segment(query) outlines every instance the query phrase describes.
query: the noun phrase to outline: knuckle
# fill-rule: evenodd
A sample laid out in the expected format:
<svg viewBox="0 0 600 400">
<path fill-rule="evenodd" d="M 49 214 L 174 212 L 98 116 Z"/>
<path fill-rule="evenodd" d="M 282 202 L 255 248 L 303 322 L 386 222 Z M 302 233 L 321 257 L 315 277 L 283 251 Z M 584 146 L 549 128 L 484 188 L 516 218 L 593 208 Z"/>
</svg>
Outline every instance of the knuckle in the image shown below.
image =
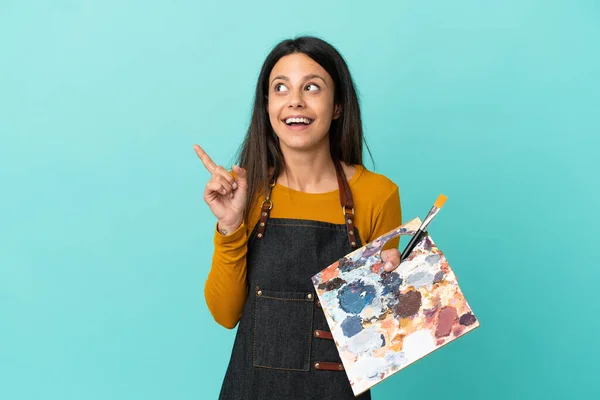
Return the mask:
<svg viewBox="0 0 600 400">
<path fill-rule="evenodd" d="M 228 181 L 223 178 L 221 181 L 221 183 L 224 187 L 228 188 L 232 186 L 227 182 Z"/>
<path fill-rule="evenodd" d="M 221 176 L 226 180 L 230 182 L 233 182 L 234 180 L 233 176 L 226 170 L 224 168 L 221 172 Z"/>
</svg>

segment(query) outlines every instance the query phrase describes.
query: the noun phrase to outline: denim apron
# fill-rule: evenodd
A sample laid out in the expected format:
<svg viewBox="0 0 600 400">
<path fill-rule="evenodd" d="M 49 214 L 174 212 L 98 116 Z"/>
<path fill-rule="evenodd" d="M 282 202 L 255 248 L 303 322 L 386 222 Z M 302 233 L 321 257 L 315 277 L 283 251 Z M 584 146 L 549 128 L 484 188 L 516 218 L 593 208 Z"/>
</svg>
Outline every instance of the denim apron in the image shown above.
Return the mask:
<svg viewBox="0 0 600 400">
<path fill-rule="evenodd" d="M 248 241 L 247 270 L 248 294 L 238 328 L 230 361 L 222 386 L 219 400 L 266 400 L 355 399 L 324 315 L 316 296 L 311 277 L 321 270 L 362 245 L 353 221 L 354 213 L 352 196 L 341 165 L 335 161 L 340 193 L 341 210 L 345 217 L 345 224 L 334 224 L 317 221 L 273 218 L 269 219 L 269 211 L 273 204 L 270 199 L 270 191 L 262 205 L 261 216 Z M 364 400 L 371 398 L 369 391 L 357 397 Z"/>
</svg>

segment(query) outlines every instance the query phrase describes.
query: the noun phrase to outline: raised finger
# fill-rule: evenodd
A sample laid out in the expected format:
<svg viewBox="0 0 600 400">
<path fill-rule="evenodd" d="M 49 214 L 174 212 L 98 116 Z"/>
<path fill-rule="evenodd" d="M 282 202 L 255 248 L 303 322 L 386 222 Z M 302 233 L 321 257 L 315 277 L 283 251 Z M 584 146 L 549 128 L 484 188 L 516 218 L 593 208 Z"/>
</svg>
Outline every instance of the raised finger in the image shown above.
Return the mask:
<svg viewBox="0 0 600 400">
<path fill-rule="evenodd" d="M 208 155 L 200 146 L 196 144 L 194 147 L 196 153 L 201 160 L 206 169 L 212 174 L 214 174 L 215 169 L 216 171 L 217 166 L 214 162 Z"/>
</svg>

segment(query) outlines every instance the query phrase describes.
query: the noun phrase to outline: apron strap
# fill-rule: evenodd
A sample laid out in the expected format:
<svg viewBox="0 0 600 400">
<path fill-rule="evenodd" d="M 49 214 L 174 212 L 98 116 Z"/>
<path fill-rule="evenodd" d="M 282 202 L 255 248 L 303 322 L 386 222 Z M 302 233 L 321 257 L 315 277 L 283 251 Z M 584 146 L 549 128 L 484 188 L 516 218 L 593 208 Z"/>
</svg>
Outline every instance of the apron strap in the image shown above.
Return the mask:
<svg viewBox="0 0 600 400">
<path fill-rule="evenodd" d="M 257 234 L 257 238 L 260 239 L 264 238 L 267 222 L 270 215 L 270 211 L 273 207 L 273 203 L 270 198 L 272 189 L 275 185 L 276 181 L 276 177 L 273 177 L 273 180 L 269 184 L 267 194 L 265 199 L 261 205 L 261 212 Z"/>
<path fill-rule="evenodd" d="M 346 177 L 342 167 L 338 160 L 334 160 L 337 175 L 340 197 L 340 203 L 342 207 L 345 223 L 347 227 L 348 237 L 350 245 L 354 249 L 358 247 L 355 236 L 354 227 L 354 204 L 352 194 Z"/>
<path fill-rule="evenodd" d="M 340 195 L 340 201 L 348 234 L 348 239 L 350 244 L 353 249 L 358 247 L 355 236 L 354 223 L 354 204 L 352 194 L 346 177 L 342 167 L 339 161 L 334 158 L 334 162 Z M 264 237 L 267 224 L 273 204 L 272 200 L 270 198 L 273 186 L 275 186 L 276 178 L 270 183 L 265 200 L 261 203 L 261 212 L 257 234 L 257 238 L 261 239 Z"/>
</svg>

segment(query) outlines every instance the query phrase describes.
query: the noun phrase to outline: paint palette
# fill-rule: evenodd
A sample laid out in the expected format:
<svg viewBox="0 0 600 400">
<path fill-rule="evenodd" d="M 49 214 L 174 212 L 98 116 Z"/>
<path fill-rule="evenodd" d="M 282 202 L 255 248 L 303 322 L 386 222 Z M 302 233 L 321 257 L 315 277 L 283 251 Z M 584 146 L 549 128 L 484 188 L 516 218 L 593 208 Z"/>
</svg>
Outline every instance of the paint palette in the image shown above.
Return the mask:
<svg viewBox="0 0 600 400">
<path fill-rule="evenodd" d="M 354 395 L 357 396 L 398 371 L 457 338 L 478 327 L 479 323 L 459 288 L 457 279 L 443 254 L 429 236 L 425 236 L 417 245 L 410 255 L 395 271 L 388 273 L 384 271 L 380 253 L 386 242 L 399 235 L 413 235 L 422 223 L 416 218 L 342 258 L 315 275 L 312 279 L 352 388 Z"/>
</svg>

